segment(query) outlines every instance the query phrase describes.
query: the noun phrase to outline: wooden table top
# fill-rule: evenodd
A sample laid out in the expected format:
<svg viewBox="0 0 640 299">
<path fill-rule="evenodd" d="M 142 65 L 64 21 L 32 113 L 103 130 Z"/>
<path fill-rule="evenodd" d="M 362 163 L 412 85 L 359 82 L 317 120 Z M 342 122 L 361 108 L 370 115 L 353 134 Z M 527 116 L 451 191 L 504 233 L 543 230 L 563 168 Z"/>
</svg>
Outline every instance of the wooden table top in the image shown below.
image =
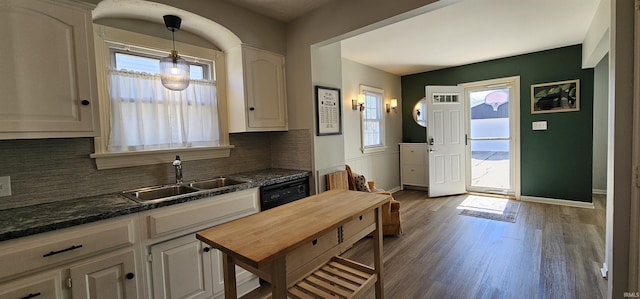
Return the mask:
<svg viewBox="0 0 640 299">
<path fill-rule="evenodd" d="M 321 235 L 344 224 L 365 212 L 385 204 L 392 198 L 388 195 L 346 190 L 330 190 L 281 206 L 198 232 L 196 238 L 255 268 L 265 265 L 277 258 L 282 256 L 304 243 L 309 242 Z"/>
</svg>

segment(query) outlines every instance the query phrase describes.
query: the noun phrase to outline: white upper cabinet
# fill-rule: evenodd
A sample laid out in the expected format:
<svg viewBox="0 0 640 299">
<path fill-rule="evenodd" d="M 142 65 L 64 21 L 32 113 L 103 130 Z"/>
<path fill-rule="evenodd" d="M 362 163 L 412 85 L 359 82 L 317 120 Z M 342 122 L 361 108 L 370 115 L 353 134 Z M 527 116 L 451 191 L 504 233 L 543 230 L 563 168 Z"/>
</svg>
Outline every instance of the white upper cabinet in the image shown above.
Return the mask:
<svg viewBox="0 0 640 299">
<path fill-rule="evenodd" d="M 262 131 L 288 131 L 284 57 L 281 55 L 242 45 L 227 52 L 229 74 L 228 78 L 229 110 L 229 132 L 234 133 L 239 132 Z"/>
<path fill-rule="evenodd" d="M 92 30 L 92 21 L 90 7 L 65 1 L 25 0 L 0 0 L 0 54 L 0 64 L 4 70 L 0 74 L 0 139 L 73 137 L 94 136 L 97 131 L 97 104 L 95 65 Z"/>
</svg>

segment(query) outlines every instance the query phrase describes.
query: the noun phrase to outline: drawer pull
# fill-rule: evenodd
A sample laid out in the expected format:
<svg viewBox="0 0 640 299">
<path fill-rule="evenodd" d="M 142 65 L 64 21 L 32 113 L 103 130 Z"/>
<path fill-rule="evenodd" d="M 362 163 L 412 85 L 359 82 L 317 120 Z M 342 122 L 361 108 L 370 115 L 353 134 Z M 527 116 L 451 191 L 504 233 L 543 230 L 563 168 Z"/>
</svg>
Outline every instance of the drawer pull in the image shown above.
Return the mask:
<svg viewBox="0 0 640 299">
<path fill-rule="evenodd" d="M 83 245 L 74 245 L 68 248 L 57 251 L 50 251 L 50 252 L 43 255 L 43 257 L 47 257 L 55 255 L 61 253 L 77 249 L 83 247 Z"/>
<path fill-rule="evenodd" d="M 318 240 L 316 239 L 315 238 L 312 242 L 312 245 L 315 246 L 317 244 Z"/>
<path fill-rule="evenodd" d="M 20 298 L 21 299 L 28 299 L 36 297 L 41 295 L 41 293 L 39 292 L 37 293 L 31 293 L 24 297 Z"/>
<path fill-rule="evenodd" d="M 360 221 L 364 220 L 363 219 L 363 215 L 360 215 L 359 218 Z"/>
</svg>

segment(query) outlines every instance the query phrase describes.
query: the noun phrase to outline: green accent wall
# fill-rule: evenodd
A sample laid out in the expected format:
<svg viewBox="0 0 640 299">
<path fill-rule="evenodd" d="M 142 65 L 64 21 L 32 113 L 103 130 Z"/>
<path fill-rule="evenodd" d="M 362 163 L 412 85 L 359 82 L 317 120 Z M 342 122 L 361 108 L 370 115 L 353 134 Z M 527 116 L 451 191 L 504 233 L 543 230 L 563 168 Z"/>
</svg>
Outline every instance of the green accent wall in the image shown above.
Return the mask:
<svg viewBox="0 0 640 299">
<path fill-rule="evenodd" d="M 445 69 L 405 76 L 401 78 L 402 90 L 403 142 L 426 142 L 426 133 L 424 128 L 417 125 L 413 120 L 411 111 L 418 100 L 425 96 L 425 85 L 449 85 L 515 76 L 520 76 L 520 100 L 521 195 L 526 196 L 572 200 L 584 202 L 592 202 L 593 89 L 594 77 L 593 69 L 581 69 L 582 53 L 581 44 L 561 48 Z M 580 110 L 573 112 L 531 114 L 531 84 L 580 79 Z M 533 121 L 547 121 L 547 131 L 535 131 L 531 130 Z M 603 127 L 607 124 L 595 124 Z"/>
</svg>

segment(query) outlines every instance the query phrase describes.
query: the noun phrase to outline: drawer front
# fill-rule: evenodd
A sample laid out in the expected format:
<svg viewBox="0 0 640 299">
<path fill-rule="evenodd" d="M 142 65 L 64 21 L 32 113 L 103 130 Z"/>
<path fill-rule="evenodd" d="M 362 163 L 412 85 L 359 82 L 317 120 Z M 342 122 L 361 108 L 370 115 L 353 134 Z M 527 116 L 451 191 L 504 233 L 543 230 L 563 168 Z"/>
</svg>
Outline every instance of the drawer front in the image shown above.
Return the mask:
<svg viewBox="0 0 640 299">
<path fill-rule="evenodd" d="M 63 297 L 61 272 L 56 272 L 41 274 L 14 281 L 4 284 L 0 284 L 0 298 L 14 299 L 23 298 L 46 299 L 62 299 Z"/>
<path fill-rule="evenodd" d="M 408 184 L 413 185 L 424 186 L 428 185 L 426 174 L 426 166 L 422 165 L 412 165 L 402 164 L 402 184 Z"/>
<path fill-rule="evenodd" d="M 183 204 L 178 207 L 173 206 L 165 208 L 158 212 L 154 212 L 147 216 L 149 231 L 149 237 L 153 238 L 181 231 L 204 224 L 210 223 L 219 224 L 244 216 L 259 212 L 258 188 L 247 190 L 234 192 L 196 201 L 191 204 Z"/>
<path fill-rule="evenodd" d="M 402 163 L 413 164 L 426 165 L 426 146 L 406 146 L 402 148 Z"/>
<path fill-rule="evenodd" d="M 17 242 L 5 247 L 0 247 L 0 262 L 3 266 L 0 279 L 36 269 L 71 261 L 107 250 L 126 246 L 134 244 L 134 224 L 132 218 L 125 221 L 111 222 L 79 228 L 72 228 L 63 232 L 54 232 L 35 238 L 30 238 L 24 242 Z"/>
<path fill-rule="evenodd" d="M 286 256 L 286 262 L 287 274 L 306 264 L 323 253 L 338 245 L 339 242 L 338 237 L 338 229 L 329 232 L 295 249 Z"/>
<path fill-rule="evenodd" d="M 367 227 L 375 223 L 375 210 L 370 210 L 372 211 L 368 211 L 343 225 L 342 231 L 343 235 L 343 239 L 345 242 L 354 236 Z"/>
</svg>

